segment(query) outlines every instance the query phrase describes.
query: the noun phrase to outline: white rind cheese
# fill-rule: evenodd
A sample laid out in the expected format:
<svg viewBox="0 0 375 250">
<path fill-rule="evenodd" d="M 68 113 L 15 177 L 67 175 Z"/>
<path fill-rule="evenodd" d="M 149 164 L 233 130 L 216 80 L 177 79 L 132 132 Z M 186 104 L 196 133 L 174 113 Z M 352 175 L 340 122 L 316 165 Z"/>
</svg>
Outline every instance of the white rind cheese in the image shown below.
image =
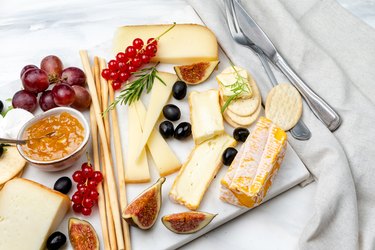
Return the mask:
<svg viewBox="0 0 375 250">
<path fill-rule="evenodd" d="M 28 250 L 45 249 L 45 244 L 48 237 L 57 227 L 60 223 L 69 209 L 70 205 L 70 200 L 68 196 L 26 179 L 16 178 L 7 182 L 0 193 L 0 249 L 9 250 L 17 249 Z"/>
<path fill-rule="evenodd" d="M 199 92 L 193 91 L 189 96 L 189 103 L 191 116 L 192 128 L 192 132 L 195 144 L 199 144 L 203 142 L 216 136 L 224 133 L 224 129 L 223 118 L 221 112 L 219 101 L 219 92 L 216 90 L 207 90 L 209 91 Z"/>
</svg>

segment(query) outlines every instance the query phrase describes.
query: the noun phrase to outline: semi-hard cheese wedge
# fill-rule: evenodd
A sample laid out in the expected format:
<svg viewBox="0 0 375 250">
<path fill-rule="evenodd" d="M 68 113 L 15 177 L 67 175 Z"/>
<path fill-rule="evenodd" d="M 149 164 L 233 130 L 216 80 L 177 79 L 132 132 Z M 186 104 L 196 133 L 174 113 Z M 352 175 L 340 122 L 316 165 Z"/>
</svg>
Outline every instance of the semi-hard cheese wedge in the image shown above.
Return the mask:
<svg viewBox="0 0 375 250">
<path fill-rule="evenodd" d="M 221 158 L 223 151 L 228 147 L 236 146 L 236 141 L 231 137 L 225 133 L 195 146 L 186 163 L 182 167 L 171 188 L 169 195 L 172 200 L 187 207 L 192 210 L 197 210 L 207 189 L 220 168 L 221 164 Z"/>
<path fill-rule="evenodd" d="M 159 41 L 156 56 L 151 59 L 151 61 L 174 64 L 187 64 L 205 61 L 218 61 L 218 44 L 215 35 L 207 27 L 196 24 L 178 24 L 161 37 Z M 141 38 L 146 43 L 149 38 L 156 38 L 172 26 L 170 25 L 141 25 L 139 26 L 127 26 L 119 27 L 116 32 L 114 38 L 114 54 L 125 51 L 126 47 L 132 45 L 133 40 L 136 38 Z"/>
<path fill-rule="evenodd" d="M 168 144 L 158 131 L 154 128 L 152 131 L 150 136 L 147 142 L 147 146 L 150 152 L 158 171 L 160 176 L 165 176 L 173 173 L 179 170 L 181 166 L 181 164 L 179 160 Z M 145 117 L 146 117 L 146 110 L 141 100 L 134 103 L 136 108 L 139 120 L 142 128 L 143 129 Z"/>
<path fill-rule="evenodd" d="M 157 121 L 165 104 L 167 103 L 172 91 L 172 88 L 177 79 L 177 75 L 163 72 L 158 72 L 157 75 L 159 78 L 163 80 L 164 84 L 157 78 L 155 78 L 151 92 L 150 102 L 149 103 L 144 124 L 142 135 L 137 142 L 138 142 L 138 146 L 136 148 L 136 156 L 140 156 L 142 150 L 144 149 Z"/>
<path fill-rule="evenodd" d="M 266 118 L 261 117 L 257 123 L 254 129 L 246 141 L 242 146 L 221 182 L 222 185 L 220 198 L 225 201 L 232 204 L 251 208 L 260 204 L 265 196 L 281 164 L 285 154 L 287 139 L 286 133 Z"/>
<path fill-rule="evenodd" d="M 223 118 L 221 112 L 219 101 L 219 92 L 216 90 L 210 90 L 202 92 L 193 91 L 189 96 L 189 102 L 191 118 L 192 126 L 192 132 L 195 144 L 199 144 L 207 140 L 223 133 L 224 133 L 224 129 Z"/>
<path fill-rule="evenodd" d="M 125 171 L 125 181 L 128 183 L 141 183 L 150 181 L 150 175 L 148 163 L 147 159 L 146 150 L 142 149 L 139 158 L 136 152 L 136 148 L 140 139 L 142 135 L 142 130 L 141 125 L 138 119 L 137 111 L 134 103 L 128 106 L 128 112 L 129 129 L 128 134 L 128 153 L 126 158 Z"/>
<path fill-rule="evenodd" d="M 60 223 L 69 209 L 70 205 L 70 200 L 68 196 L 26 179 L 16 178 L 7 182 L 0 193 L 0 249 L 8 250 L 15 249 L 29 250 L 45 249 L 45 244 L 48 237 L 57 227 Z"/>
</svg>

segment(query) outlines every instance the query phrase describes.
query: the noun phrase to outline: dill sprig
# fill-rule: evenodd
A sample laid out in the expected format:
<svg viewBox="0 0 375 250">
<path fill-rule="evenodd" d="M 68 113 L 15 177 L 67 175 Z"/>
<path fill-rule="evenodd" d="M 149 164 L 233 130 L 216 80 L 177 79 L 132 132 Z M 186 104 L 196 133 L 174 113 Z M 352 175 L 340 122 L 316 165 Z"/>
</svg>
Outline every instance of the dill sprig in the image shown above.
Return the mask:
<svg viewBox="0 0 375 250">
<path fill-rule="evenodd" d="M 160 62 L 157 62 L 154 66 L 142 69 L 138 71 L 133 73 L 133 75 L 138 78 L 127 84 L 125 88 L 121 90 L 120 94 L 108 107 L 103 113 L 104 115 L 109 111 L 114 109 L 119 103 L 122 105 L 130 104 L 140 99 L 143 91 L 146 90 L 146 93 L 149 93 L 152 89 L 155 78 L 165 85 L 164 81 L 157 75 L 158 70 L 156 68 Z"/>
<path fill-rule="evenodd" d="M 233 100 L 237 99 L 241 94 L 246 93 L 251 93 L 251 90 L 247 82 L 244 77 L 241 76 L 236 68 L 232 62 L 230 61 L 231 66 L 233 69 L 235 73 L 236 80 L 234 83 L 227 85 L 225 85 L 222 83 L 224 87 L 229 87 L 234 94 L 229 97 L 226 101 L 222 107 L 221 112 L 223 113 L 225 110 Z"/>
</svg>

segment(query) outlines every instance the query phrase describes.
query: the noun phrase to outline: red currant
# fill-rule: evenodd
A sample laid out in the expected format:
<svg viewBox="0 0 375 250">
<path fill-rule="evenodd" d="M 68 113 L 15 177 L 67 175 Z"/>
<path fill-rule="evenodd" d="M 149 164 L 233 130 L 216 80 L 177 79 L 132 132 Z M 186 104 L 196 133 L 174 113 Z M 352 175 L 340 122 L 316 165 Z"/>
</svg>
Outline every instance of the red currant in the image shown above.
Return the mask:
<svg viewBox="0 0 375 250">
<path fill-rule="evenodd" d="M 137 68 L 139 68 L 142 64 L 142 59 L 138 56 L 136 56 L 132 61 L 132 65 Z"/>
<path fill-rule="evenodd" d="M 150 62 L 150 56 L 145 54 L 142 54 L 141 57 L 142 63 L 146 64 Z"/>
<path fill-rule="evenodd" d="M 120 81 L 124 82 L 128 80 L 130 76 L 130 74 L 127 70 L 126 72 L 121 72 L 119 76 Z"/>
<path fill-rule="evenodd" d="M 125 53 L 126 57 L 131 58 L 133 58 L 136 54 L 136 49 L 132 46 L 128 46 L 125 51 Z"/>
<path fill-rule="evenodd" d="M 92 210 L 92 209 L 87 207 L 83 207 L 81 213 L 83 214 L 81 215 L 88 216 L 91 214 Z"/>
<path fill-rule="evenodd" d="M 118 64 L 120 73 L 123 72 L 129 71 L 128 70 L 128 65 L 124 62 L 119 62 Z"/>
<path fill-rule="evenodd" d="M 75 203 L 81 203 L 83 198 L 80 193 L 79 191 L 78 191 L 74 193 L 72 197 L 72 201 Z"/>
<path fill-rule="evenodd" d="M 116 56 L 116 58 L 119 63 L 122 62 L 126 62 L 127 60 L 126 56 L 124 52 L 119 52 Z"/>
<path fill-rule="evenodd" d="M 87 187 L 91 190 L 92 189 L 96 189 L 98 184 L 95 180 L 91 179 L 89 179 L 87 185 Z"/>
<path fill-rule="evenodd" d="M 95 190 L 91 190 L 89 196 L 92 200 L 97 201 L 99 196 L 99 193 Z"/>
<path fill-rule="evenodd" d="M 99 183 L 103 180 L 103 176 L 101 172 L 99 171 L 95 171 L 92 178 L 93 179 L 98 183 Z"/>
<path fill-rule="evenodd" d="M 133 40 L 133 47 L 136 49 L 141 49 L 143 47 L 144 43 L 142 39 L 138 38 L 137 38 Z"/>
<path fill-rule="evenodd" d="M 85 187 L 85 183 L 81 183 L 77 184 L 77 190 L 83 187 Z"/>
<path fill-rule="evenodd" d="M 112 82 L 112 86 L 114 90 L 119 90 L 121 87 L 121 82 L 116 80 Z"/>
<path fill-rule="evenodd" d="M 82 167 L 82 173 L 85 178 L 91 178 L 93 176 L 94 170 L 93 171 L 92 167 L 86 166 L 84 167 Z"/>
<path fill-rule="evenodd" d="M 85 187 L 83 187 L 79 189 L 78 190 L 77 192 L 83 197 L 87 195 L 88 193 L 89 195 L 89 190 L 90 192 L 89 187 L 88 189 L 85 185 Z"/>
<path fill-rule="evenodd" d="M 104 79 L 109 80 L 110 76 L 110 70 L 108 69 L 104 69 L 101 74 Z"/>
<path fill-rule="evenodd" d="M 119 75 L 120 74 L 116 71 L 112 71 L 110 74 L 110 80 L 114 80 L 113 81 L 118 79 Z"/>
<path fill-rule="evenodd" d="M 118 62 L 115 60 L 110 60 L 108 63 L 108 67 L 111 71 L 115 71 L 118 70 Z"/>
<path fill-rule="evenodd" d="M 82 164 L 81 167 L 82 171 L 84 168 L 90 167 L 91 169 L 91 164 L 90 166 L 88 162 L 86 162 Z"/>
<path fill-rule="evenodd" d="M 153 44 L 150 44 L 146 46 L 146 50 L 145 53 L 151 57 L 155 56 L 155 55 L 157 51 L 157 47 Z"/>
<path fill-rule="evenodd" d="M 147 41 L 147 45 L 152 44 L 156 46 L 157 46 L 157 40 L 154 38 L 149 38 Z"/>
<path fill-rule="evenodd" d="M 73 180 L 77 183 L 81 183 L 85 182 L 85 179 L 83 175 L 82 171 L 76 171 L 73 173 L 73 177 L 72 175 Z"/>
<path fill-rule="evenodd" d="M 133 65 L 129 65 L 128 69 L 130 73 L 132 73 L 136 71 L 136 69 Z"/>
<path fill-rule="evenodd" d="M 80 204 L 75 204 L 77 203 L 73 204 L 73 208 L 74 212 L 79 213 L 83 210 L 83 206 Z"/>
<path fill-rule="evenodd" d="M 94 206 L 94 202 L 91 198 L 87 197 L 85 198 L 84 198 L 82 202 L 82 206 L 86 208 L 90 208 Z"/>
</svg>

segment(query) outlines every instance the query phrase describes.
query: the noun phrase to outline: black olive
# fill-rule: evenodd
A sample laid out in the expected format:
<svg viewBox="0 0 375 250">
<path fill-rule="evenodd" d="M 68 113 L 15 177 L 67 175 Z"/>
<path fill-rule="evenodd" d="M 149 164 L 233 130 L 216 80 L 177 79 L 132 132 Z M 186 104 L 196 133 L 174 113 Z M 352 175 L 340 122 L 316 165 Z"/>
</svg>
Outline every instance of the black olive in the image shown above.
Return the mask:
<svg viewBox="0 0 375 250">
<path fill-rule="evenodd" d="M 176 128 L 174 134 L 174 138 L 181 140 L 186 138 L 190 136 L 192 132 L 191 129 L 191 124 L 187 122 L 181 122 Z"/>
<path fill-rule="evenodd" d="M 0 157 L 3 155 L 4 151 L 4 149 L 3 145 L 0 144 Z"/>
<path fill-rule="evenodd" d="M 62 233 L 58 231 L 53 233 L 48 237 L 47 241 L 46 246 L 48 250 L 56 250 L 60 248 L 64 245 L 65 245 L 67 239 L 65 235 Z"/>
<path fill-rule="evenodd" d="M 231 164 L 238 152 L 235 148 L 231 147 L 226 148 L 222 155 L 222 160 L 223 164 L 229 166 Z"/>
<path fill-rule="evenodd" d="M 163 114 L 165 118 L 171 121 L 176 121 L 180 119 L 181 115 L 180 109 L 175 105 L 173 104 L 167 104 L 169 105 L 165 105 L 163 109 Z"/>
<path fill-rule="evenodd" d="M 163 121 L 159 126 L 159 131 L 163 138 L 167 139 L 168 138 L 172 137 L 174 134 L 174 128 L 173 124 L 169 121 Z"/>
<path fill-rule="evenodd" d="M 239 127 L 235 129 L 234 128 L 233 135 L 234 139 L 237 141 L 245 142 L 247 138 L 249 135 L 249 130 L 247 128 Z"/>
<path fill-rule="evenodd" d="M 54 185 L 54 190 L 58 191 L 64 194 L 67 194 L 70 190 L 72 186 L 72 182 L 69 177 L 65 177 L 67 176 L 63 177 L 62 177 L 57 180 Z"/>
<path fill-rule="evenodd" d="M 0 99 L 0 112 L 2 112 L 4 107 L 4 105 L 2 101 Z"/>
<path fill-rule="evenodd" d="M 177 81 L 173 86 L 173 97 L 178 100 L 179 100 L 183 99 L 186 95 L 187 91 L 187 84 L 185 82 L 181 81 Z"/>
</svg>

